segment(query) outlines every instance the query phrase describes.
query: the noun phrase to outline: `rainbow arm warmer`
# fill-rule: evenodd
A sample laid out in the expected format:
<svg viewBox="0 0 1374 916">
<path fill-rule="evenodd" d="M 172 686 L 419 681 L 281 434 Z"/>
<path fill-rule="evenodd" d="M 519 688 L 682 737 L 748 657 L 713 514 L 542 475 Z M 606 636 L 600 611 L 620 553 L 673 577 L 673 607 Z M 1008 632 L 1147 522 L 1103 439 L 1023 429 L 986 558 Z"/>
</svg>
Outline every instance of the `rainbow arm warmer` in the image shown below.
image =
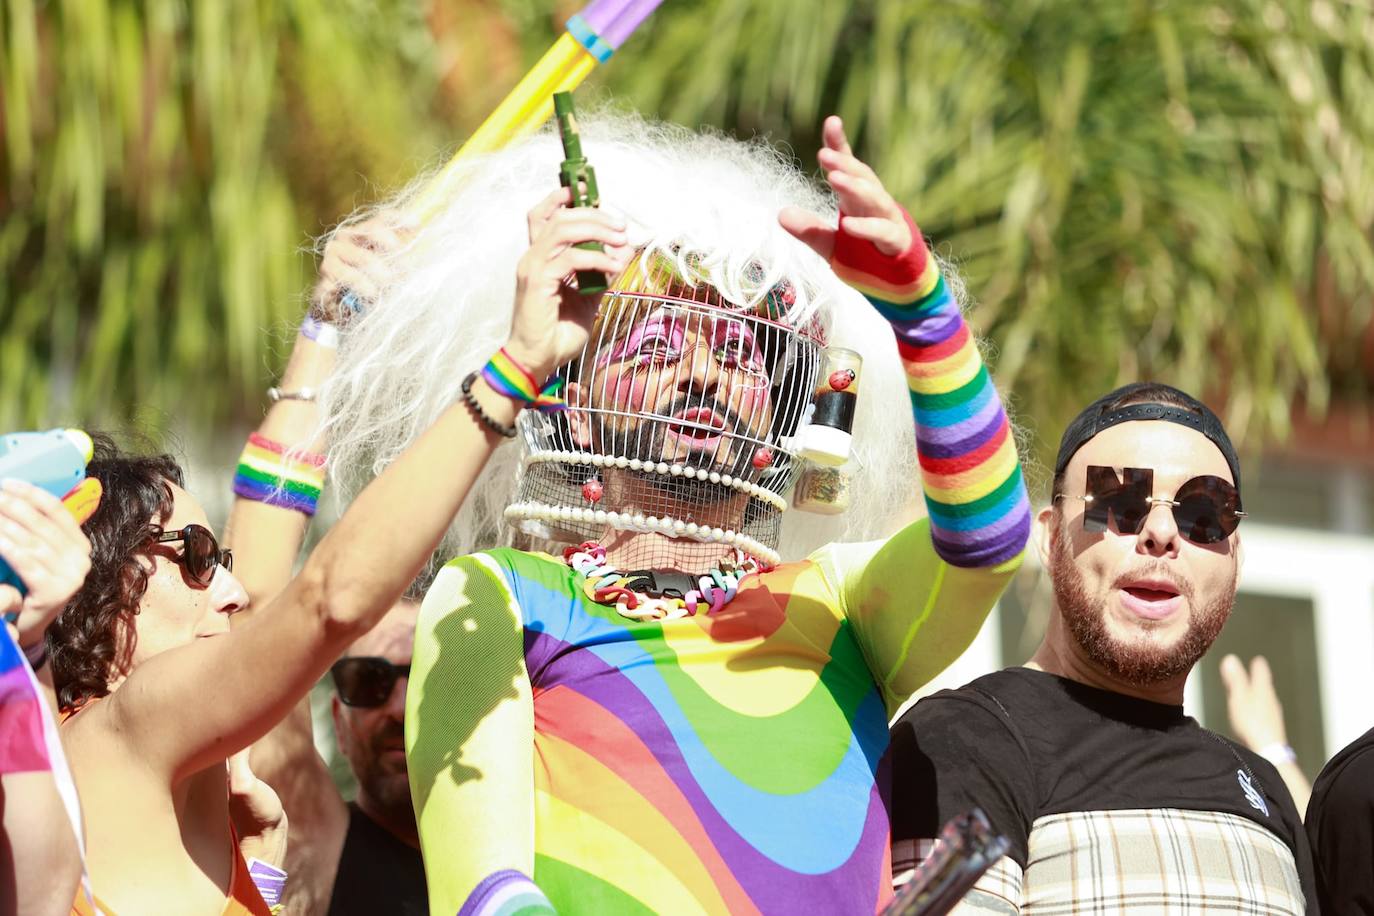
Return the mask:
<svg viewBox="0 0 1374 916">
<path fill-rule="evenodd" d="M 933 544 L 938 555 L 952 566 L 975 568 L 997 566 L 1021 555 L 1029 535 L 1030 507 L 1008 419 L 971 334 L 916 224 L 903 212 L 912 233 L 912 245 L 898 257 L 885 256 L 870 243 L 851 236 L 843 230 L 843 215 L 831 264 L 837 275 L 864 295 L 892 325 L 908 383 Z"/>
</svg>

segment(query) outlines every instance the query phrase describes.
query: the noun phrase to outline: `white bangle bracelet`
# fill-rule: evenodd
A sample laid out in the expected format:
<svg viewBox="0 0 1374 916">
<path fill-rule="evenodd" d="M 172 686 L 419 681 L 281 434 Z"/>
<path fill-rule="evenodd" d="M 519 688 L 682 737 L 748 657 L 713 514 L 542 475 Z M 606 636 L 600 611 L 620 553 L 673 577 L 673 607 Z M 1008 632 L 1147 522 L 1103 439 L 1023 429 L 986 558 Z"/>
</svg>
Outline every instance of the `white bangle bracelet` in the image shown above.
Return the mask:
<svg viewBox="0 0 1374 916">
<path fill-rule="evenodd" d="M 1265 746 L 1257 750 L 1257 754 L 1276 766 L 1287 764 L 1296 763 L 1297 759 L 1296 753 L 1290 745 L 1276 742 Z"/>
</svg>

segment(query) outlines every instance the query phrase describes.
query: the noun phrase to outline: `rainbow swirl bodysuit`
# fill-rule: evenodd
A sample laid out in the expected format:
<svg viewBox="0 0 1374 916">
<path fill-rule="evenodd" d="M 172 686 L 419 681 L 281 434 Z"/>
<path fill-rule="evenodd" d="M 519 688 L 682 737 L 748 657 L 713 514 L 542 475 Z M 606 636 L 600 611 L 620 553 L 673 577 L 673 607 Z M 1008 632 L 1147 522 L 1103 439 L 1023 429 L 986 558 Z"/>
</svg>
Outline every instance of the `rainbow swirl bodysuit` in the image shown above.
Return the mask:
<svg viewBox="0 0 1374 916">
<path fill-rule="evenodd" d="M 505 548 L 462 557 L 446 565 L 426 598 L 416 635 L 406 725 L 410 774 L 434 914 L 783 912 L 874 913 L 892 897 L 885 768 L 889 715 L 969 643 L 1019 564 L 1029 529 L 1029 507 L 1006 417 L 960 313 L 918 231 L 909 252 L 891 259 L 842 233 L 833 267 L 891 320 L 909 379 L 929 516 L 882 542 L 836 545 L 745 580 L 736 598 L 717 614 L 640 623 L 585 598 L 581 577 L 559 559 Z"/>
</svg>

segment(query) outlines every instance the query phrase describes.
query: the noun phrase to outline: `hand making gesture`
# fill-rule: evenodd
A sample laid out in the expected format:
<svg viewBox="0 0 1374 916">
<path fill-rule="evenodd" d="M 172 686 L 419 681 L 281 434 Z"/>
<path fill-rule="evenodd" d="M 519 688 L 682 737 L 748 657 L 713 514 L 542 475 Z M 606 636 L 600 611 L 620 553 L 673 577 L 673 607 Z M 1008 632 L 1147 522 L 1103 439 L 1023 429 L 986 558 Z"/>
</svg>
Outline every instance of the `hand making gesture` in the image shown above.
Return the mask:
<svg viewBox="0 0 1374 916">
<path fill-rule="evenodd" d="M 836 243 L 841 231 L 854 239 L 871 243 L 883 255 L 895 257 L 907 251 L 913 240 L 911 225 L 901 207 L 887 191 L 873 169 L 854 155 L 845 134 L 841 118 L 831 115 L 825 121 L 823 127 L 823 147 L 818 153 L 817 158 L 838 198 L 840 214 L 839 227 L 832 226 L 818 215 L 797 207 L 787 207 L 779 214 L 779 222 L 786 230 L 809 246 L 829 262 L 835 254 Z"/>
</svg>

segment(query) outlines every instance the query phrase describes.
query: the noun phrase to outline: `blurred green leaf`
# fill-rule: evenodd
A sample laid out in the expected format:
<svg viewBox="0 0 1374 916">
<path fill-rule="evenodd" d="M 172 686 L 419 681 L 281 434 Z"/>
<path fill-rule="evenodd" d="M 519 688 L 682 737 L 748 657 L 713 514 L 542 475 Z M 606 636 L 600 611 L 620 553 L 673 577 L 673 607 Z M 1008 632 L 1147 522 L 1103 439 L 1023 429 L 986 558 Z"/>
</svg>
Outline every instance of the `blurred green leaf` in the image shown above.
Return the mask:
<svg viewBox="0 0 1374 916">
<path fill-rule="evenodd" d="M 973 0 L 668 0 L 591 83 L 653 116 L 784 142 L 811 168 L 822 116 L 842 114 L 857 148 L 967 278 L 979 332 L 991 340 L 999 380 L 1031 422 L 1052 430 L 1090 396 L 1126 380 L 1155 377 L 1209 394 L 1253 444 L 1284 434 L 1295 405 L 1319 412 L 1334 400 L 1367 406 L 1374 397 L 1374 10 L 1366 4 L 1311 4 L 1310 0 L 1218 0 L 1196 4 Z M 458 144 L 548 45 L 575 2 L 270 0 L 1 0 L 0 148 L 0 428 L 125 419 L 146 408 L 212 428 L 255 418 L 280 359 L 263 334 L 294 321 L 312 270 L 308 243 L 346 213 L 397 186 Z"/>
</svg>

